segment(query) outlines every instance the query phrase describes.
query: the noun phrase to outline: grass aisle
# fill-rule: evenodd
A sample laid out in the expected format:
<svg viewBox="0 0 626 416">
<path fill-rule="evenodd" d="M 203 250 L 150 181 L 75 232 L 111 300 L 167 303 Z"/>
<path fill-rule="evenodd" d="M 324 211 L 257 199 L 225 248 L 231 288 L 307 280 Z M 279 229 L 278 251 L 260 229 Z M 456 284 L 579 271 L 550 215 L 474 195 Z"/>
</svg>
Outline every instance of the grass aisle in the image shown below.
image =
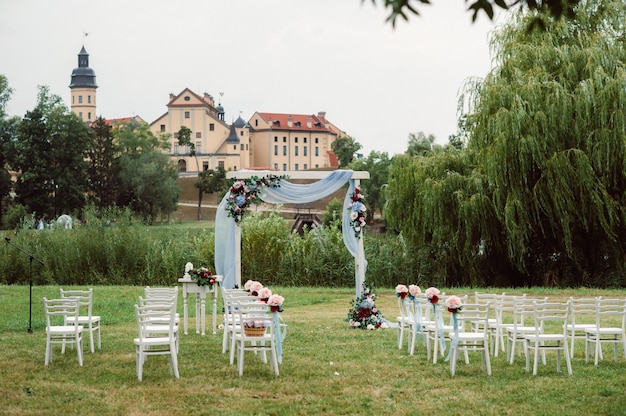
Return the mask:
<svg viewBox="0 0 626 416">
<path fill-rule="evenodd" d="M 28 334 L 29 286 L 0 286 L 0 415 L 84 414 L 89 415 L 313 415 L 407 415 L 439 413 L 449 415 L 611 415 L 626 414 L 626 361 L 621 350 L 617 364 L 612 361 L 612 351 L 606 350 L 598 368 L 584 361 L 584 344 L 577 345 L 573 366 L 574 376 L 568 376 L 565 368 L 557 374 L 554 354 L 548 354 L 548 365 L 540 367 L 538 377 L 525 373 L 523 356 L 510 366 L 502 355 L 492 361 L 493 377 L 481 371 L 479 355 L 470 356 L 470 365 L 459 363 L 456 377 L 450 377 L 448 364 L 441 360 L 435 365 L 426 361 L 425 347 L 419 344 L 413 357 L 397 347 L 397 331 L 393 329 L 373 331 L 352 330 L 344 320 L 355 294 L 352 288 L 341 289 L 277 287 L 271 289 L 285 297 L 283 317 L 288 326 L 279 378 L 270 374 L 268 366 L 250 356 L 245 359 L 244 377 L 239 377 L 235 368 L 221 352 L 221 331 L 212 336 L 209 328 L 205 337 L 195 334 L 195 320 L 190 319 L 190 335 L 181 334 L 179 360 L 180 380 L 169 375 L 166 357 L 149 357 L 144 368 L 144 382 L 137 381 L 133 341 L 136 333 L 133 306 L 144 288 L 127 286 L 94 286 L 94 313 L 102 316 L 102 350 L 91 355 L 86 342 L 83 368 L 78 366 L 75 350 L 62 355 L 58 347 L 53 350 L 54 361 L 48 368 L 44 367 L 45 333 L 42 297 L 57 297 L 58 286 L 33 287 L 33 334 Z M 395 321 L 397 302 L 392 289 L 379 289 L 377 306 L 388 320 Z M 543 291 L 549 297 L 562 298 L 586 292 Z M 625 291 L 593 291 L 596 295 L 625 297 Z M 458 290 L 455 294 L 474 293 L 469 290 Z M 178 302 L 182 316 L 182 300 Z"/>
</svg>

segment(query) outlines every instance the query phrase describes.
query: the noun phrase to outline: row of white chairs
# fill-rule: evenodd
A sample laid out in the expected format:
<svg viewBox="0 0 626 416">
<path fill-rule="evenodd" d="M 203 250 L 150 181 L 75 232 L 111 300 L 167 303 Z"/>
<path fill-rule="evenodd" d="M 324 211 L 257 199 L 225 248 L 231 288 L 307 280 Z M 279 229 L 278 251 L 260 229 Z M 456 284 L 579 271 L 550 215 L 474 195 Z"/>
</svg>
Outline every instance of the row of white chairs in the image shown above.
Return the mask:
<svg viewBox="0 0 626 416">
<path fill-rule="evenodd" d="M 85 329 L 89 334 L 91 352 L 95 353 L 94 334 L 96 335 L 98 349 L 101 349 L 100 316 L 92 315 L 93 297 L 93 289 L 83 290 L 65 290 L 60 288 L 60 298 L 52 299 L 43 298 L 46 324 L 46 341 L 45 366 L 52 362 L 53 345 L 60 344 L 62 353 L 65 353 L 66 346 L 76 347 L 79 365 L 83 366 L 83 341 L 82 334 Z"/>
<path fill-rule="evenodd" d="M 180 378 L 178 366 L 179 338 L 179 322 L 180 318 L 177 313 L 178 287 L 152 288 L 148 286 L 144 290 L 144 296 L 140 296 L 134 307 L 137 324 L 138 335 L 134 340 L 136 352 L 136 367 L 138 380 L 141 381 L 143 377 L 143 366 L 148 356 L 164 355 L 168 356 L 169 370 L 176 378 Z"/>
<path fill-rule="evenodd" d="M 446 294 L 442 295 L 438 303 L 433 307 L 423 295 L 413 299 L 398 299 L 400 314 L 397 318 L 398 326 L 398 348 L 402 348 L 404 334 L 408 333 L 408 351 L 411 356 L 414 352 L 416 338 L 423 337 L 429 361 L 432 349 L 433 364 L 437 362 L 438 353 L 442 355 L 446 343 L 450 343 L 449 356 L 451 374 L 454 374 L 459 351 L 464 351 L 466 363 L 469 363 L 468 350 L 482 350 L 482 366 L 490 374 L 490 354 L 497 356 L 500 349 L 506 352 L 507 361 L 512 365 L 516 356 L 524 353 L 526 360 L 526 370 L 530 370 L 529 361 L 531 352 L 535 352 L 533 374 L 537 373 L 539 353 L 545 366 L 545 351 L 557 350 L 557 370 L 560 371 L 560 351 L 564 351 L 568 372 L 572 374 L 570 358 L 574 355 L 573 345 L 576 339 L 585 339 L 585 360 L 587 361 L 593 346 L 595 366 L 602 357 L 602 343 L 611 343 L 614 347 L 614 360 L 618 358 L 618 348 L 621 344 L 626 357 L 626 299 L 606 299 L 598 298 L 579 300 L 572 298 L 565 302 L 549 302 L 547 298 L 476 293 L 472 304 L 467 303 L 467 295 L 462 298 L 463 307 L 461 311 L 450 315 L 449 321 L 444 323 L 443 313 Z M 581 320 L 583 314 L 587 314 L 589 319 Z"/>
<path fill-rule="evenodd" d="M 252 352 L 260 357 L 263 362 L 267 364 L 267 353 L 269 357 L 270 371 L 278 377 L 279 371 L 280 355 L 277 348 L 276 330 L 283 341 L 286 331 L 286 325 L 281 320 L 276 328 L 276 323 L 270 311 L 270 307 L 266 303 L 260 302 L 258 296 L 253 296 L 241 289 L 221 289 L 224 305 L 224 325 L 222 353 L 229 352 L 230 364 L 234 365 L 236 360 L 238 375 L 243 376 L 244 367 L 245 351 Z M 246 331 L 246 327 L 251 328 L 259 328 L 256 334 Z"/>
</svg>

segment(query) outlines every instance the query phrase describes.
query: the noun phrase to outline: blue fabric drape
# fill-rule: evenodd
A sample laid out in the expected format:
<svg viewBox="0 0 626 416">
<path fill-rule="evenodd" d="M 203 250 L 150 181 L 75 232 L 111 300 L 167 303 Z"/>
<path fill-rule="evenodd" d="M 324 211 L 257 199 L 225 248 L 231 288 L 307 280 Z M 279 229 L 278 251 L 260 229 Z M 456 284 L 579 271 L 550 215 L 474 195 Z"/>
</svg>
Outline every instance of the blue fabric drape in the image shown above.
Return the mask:
<svg viewBox="0 0 626 416">
<path fill-rule="evenodd" d="M 330 173 L 325 179 L 309 184 L 295 184 L 281 179 L 279 188 L 262 188 L 258 196 L 265 202 L 277 204 L 284 203 L 306 203 L 316 201 L 332 194 L 341 188 L 349 180 L 349 189 L 344 200 L 344 206 L 342 220 L 343 236 L 344 244 L 354 258 L 358 257 L 358 241 L 350 224 L 350 214 L 348 207 L 350 200 L 350 194 L 355 190 L 355 182 L 351 178 L 354 171 L 348 170 L 338 170 Z M 232 288 L 236 285 L 235 232 L 236 225 L 232 217 L 229 217 L 226 211 L 226 203 L 230 195 L 229 191 L 221 201 L 216 212 L 215 231 L 215 264 L 216 274 L 223 276 L 223 287 Z"/>
</svg>

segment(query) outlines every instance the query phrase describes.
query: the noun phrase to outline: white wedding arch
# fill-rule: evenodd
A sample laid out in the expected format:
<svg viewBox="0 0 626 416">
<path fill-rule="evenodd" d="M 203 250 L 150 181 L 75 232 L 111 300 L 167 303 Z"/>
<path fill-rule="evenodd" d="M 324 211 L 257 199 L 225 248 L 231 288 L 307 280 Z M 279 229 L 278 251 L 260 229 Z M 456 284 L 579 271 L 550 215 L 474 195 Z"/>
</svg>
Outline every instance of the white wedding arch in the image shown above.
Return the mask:
<svg viewBox="0 0 626 416">
<path fill-rule="evenodd" d="M 363 239 L 363 233 L 358 239 L 350 225 L 350 214 L 348 207 L 351 202 L 350 197 L 355 188 L 359 187 L 361 180 L 366 180 L 370 178 L 369 171 L 336 170 L 334 171 L 283 171 L 279 172 L 265 171 L 236 171 L 227 173 L 227 179 L 248 179 L 254 176 L 261 178 L 271 174 L 285 175 L 287 179 L 282 179 L 278 188 L 263 187 L 259 195 L 264 202 L 276 204 L 285 203 L 297 204 L 313 202 L 330 195 L 340 189 L 346 183 L 350 183 L 344 201 L 344 206 L 342 219 L 343 239 L 346 247 L 355 259 L 355 281 L 357 298 L 361 295 L 367 264 L 364 254 Z M 241 280 L 241 228 L 226 211 L 227 202 L 231 192 L 227 192 L 216 211 L 215 230 L 215 266 L 216 274 L 223 276 L 222 284 L 225 288 L 242 287 Z M 288 181 L 292 179 L 317 181 L 309 184 L 295 184 Z"/>
</svg>

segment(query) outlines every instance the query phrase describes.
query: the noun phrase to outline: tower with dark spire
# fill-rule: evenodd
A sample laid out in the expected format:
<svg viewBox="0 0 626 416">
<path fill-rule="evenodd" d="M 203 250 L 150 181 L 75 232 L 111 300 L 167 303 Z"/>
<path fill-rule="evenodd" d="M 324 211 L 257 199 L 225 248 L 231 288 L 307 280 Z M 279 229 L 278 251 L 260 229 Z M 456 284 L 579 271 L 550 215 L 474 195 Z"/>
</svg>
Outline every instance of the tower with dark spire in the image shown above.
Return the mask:
<svg viewBox="0 0 626 416">
<path fill-rule="evenodd" d="M 83 46 L 78 55 L 78 67 L 72 71 L 70 87 L 71 91 L 71 110 L 80 117 L 83 121 L 91 123 L 96 120 L 96 91 L 97 87 L 96 80 L 96 76 L 94 70 L 89 67 L 89 55 Z"/>
</svg>

